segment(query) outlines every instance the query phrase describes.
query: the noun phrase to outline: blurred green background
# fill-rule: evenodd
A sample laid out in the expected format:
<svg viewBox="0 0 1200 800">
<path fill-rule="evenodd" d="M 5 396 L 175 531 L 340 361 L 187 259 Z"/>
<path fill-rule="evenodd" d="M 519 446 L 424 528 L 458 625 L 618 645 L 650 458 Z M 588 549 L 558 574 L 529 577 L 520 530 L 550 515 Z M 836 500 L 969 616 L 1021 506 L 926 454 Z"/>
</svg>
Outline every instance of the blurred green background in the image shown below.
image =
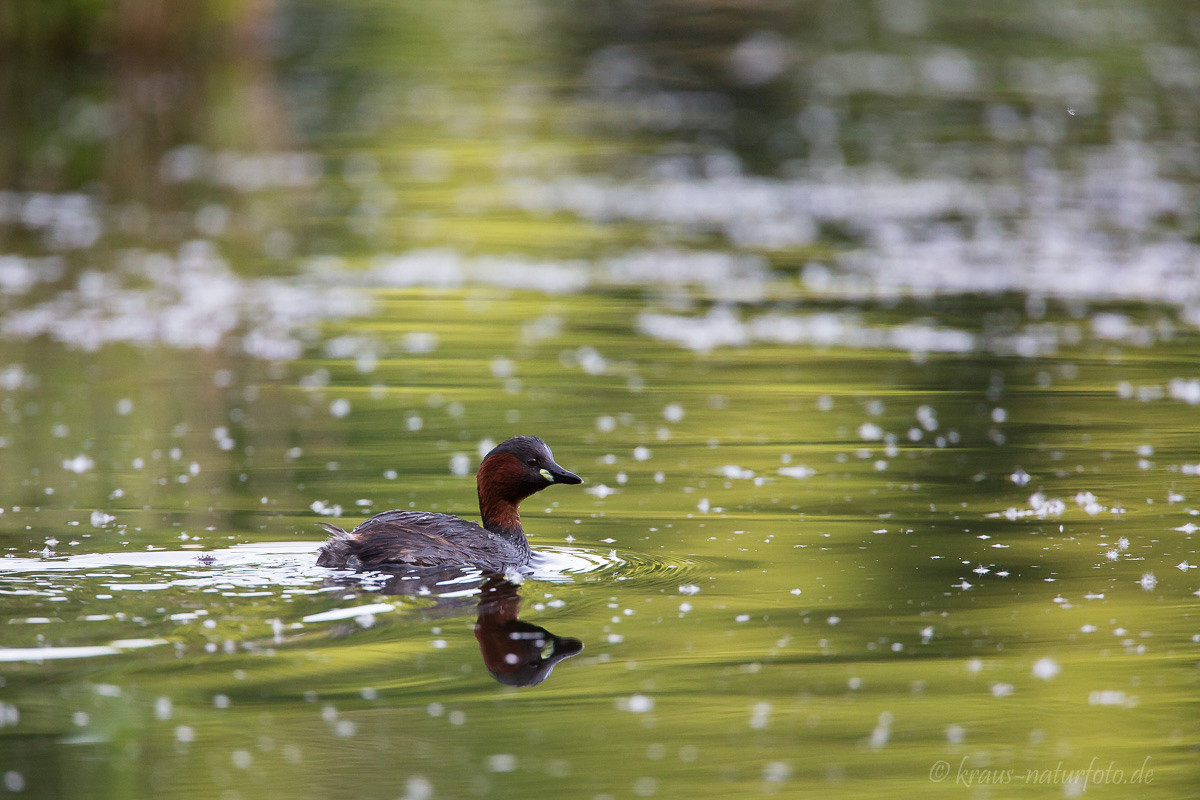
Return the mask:
<svg viewBox="0 0 1200 800">
<path fill-rule="evenodd" d="M 1196 494 L 1200 392 L 1200 13 L 1188 2 L 524 2 L 19 0 L 0 7 L 0 793 L 37 797 L 176 798 L 689 797 L 1193 797 L 1197 778 Z M 585 643 L 539 687 L 503 686 L 481 664 L 472 586 L 445 597 L 381 594 L 380 583 L 313 567 L 322 518 L 349 526 L 380 510 L 411 507 L 475 516 L 474 466 L 494 442 L 537 433 L 586 485 L 553 488 L 525 503 L 526 532 L 549 561 L 520 585 L 521 619 Z"/>
</svg>

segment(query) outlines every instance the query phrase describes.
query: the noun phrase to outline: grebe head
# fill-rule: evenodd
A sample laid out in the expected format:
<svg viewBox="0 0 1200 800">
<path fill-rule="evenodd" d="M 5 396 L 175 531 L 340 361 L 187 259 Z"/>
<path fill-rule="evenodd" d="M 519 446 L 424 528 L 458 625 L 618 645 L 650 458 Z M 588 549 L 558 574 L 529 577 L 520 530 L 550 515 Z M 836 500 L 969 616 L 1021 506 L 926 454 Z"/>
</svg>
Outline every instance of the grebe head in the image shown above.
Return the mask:
<svg viewBox="0 0 1200 800">
<path fill-rule="evenodd" d="M 553 484 L 579 484 L 584 481 L 577 475 L 559 466 L 544 441 L 534 436 L 518 436 L 506 440 L 490 451 L 481 464 L 478 475 L 481 487 L 485 478 L 493 482 L 495 490 L 513 500 L 522 499 Z"/>
<path fill-rule="evenodd" d="M 486 455 L 477 472 L 478 494 L 485 527 L 489 529 L 520 530 L 516 507 L 525 498 L 554 484 L 579 484 L 584 481 L 575 474 L 563 468 L 556 463 L 550 450 L 540 438 L 532 436 L 519 436 L 504 441 Z"/>
</svg>

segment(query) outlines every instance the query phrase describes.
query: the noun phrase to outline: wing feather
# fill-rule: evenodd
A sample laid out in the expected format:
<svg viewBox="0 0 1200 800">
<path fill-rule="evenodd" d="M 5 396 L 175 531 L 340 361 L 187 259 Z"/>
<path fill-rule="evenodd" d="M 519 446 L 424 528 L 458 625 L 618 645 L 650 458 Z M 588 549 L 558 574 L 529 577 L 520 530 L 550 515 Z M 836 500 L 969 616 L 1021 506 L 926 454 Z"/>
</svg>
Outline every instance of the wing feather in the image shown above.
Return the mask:
<svg viewBox="0 0 1200 800">
<path fill-rule="evenodd" d="M 352 531 L 345 540 L 346 557 L 355 556 L 364 568 L 372 568 L 389 565 L 433 566 L 467 563 L 481 567 L 499 569 L 522 560 L 520 549 L 512 543 L 472 522 L 450 515 L 427 512 L 389 511 L 368 519 Z"/>
</svg>

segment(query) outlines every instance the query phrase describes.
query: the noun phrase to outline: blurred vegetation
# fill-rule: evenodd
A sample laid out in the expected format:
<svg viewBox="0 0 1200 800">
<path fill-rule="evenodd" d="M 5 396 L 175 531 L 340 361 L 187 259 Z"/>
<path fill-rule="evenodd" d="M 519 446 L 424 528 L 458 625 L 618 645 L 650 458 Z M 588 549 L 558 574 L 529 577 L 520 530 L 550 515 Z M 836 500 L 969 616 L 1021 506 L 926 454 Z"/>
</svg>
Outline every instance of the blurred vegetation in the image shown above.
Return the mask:
<svg viewBox="0 0 1200 800">
<path fill-rule="evenodd" d="M 187 59 L 199 52 L 245 48 L 263 37 L 277 5 L 274 0 L 80 0 L 40 0 L 36 2 L 7 2 L 0 10 L 0 37 L 5 61 L 24 59 L 40 63 L 63 62 L 77 66 L 91 59 L 106 58 L 141 59 L 148 63 Z"/>
<path fill-rule="evenodd" d="M 223 85 L 234 74 L 243 99 L 239 120 L 269 113 L 272 77 L 270 35 L 276 9 L 274 0 L 221 0 L 186 2 L 163 0 L 117 0 L 109 3 L 80 0 L 5 3 L 0 9 L 0 173 L 0 186 L 27 191 L 65 191 L 87 186 L 115 201 L 135 197 L 161 202 L 164 194 L 155 188 L 158 160 L 169 147 L 192 141 L 212 124 L 212 110 L 230 99 Z M 247 143 L 270 144 L 259 127 L 237 123 Z M 274 124 L 264 132 L 271 138 L 280 127 Z"/>
</svg>

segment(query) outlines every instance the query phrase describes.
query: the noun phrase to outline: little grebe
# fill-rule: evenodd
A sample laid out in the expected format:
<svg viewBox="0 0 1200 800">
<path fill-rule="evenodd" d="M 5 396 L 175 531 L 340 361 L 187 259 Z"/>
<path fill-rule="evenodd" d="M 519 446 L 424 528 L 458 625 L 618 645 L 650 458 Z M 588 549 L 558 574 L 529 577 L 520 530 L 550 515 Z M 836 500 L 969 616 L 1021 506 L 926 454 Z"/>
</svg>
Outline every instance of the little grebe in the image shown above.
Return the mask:
<svg viewBox="0 0 1200 800">
<path fill-rule="evenodd" d="M 508 439 L 489 452 L 477 471 L 478 497 L 483 526 L 451 515 L 416 511 L 390 510 L 370 518 L 349 533 L 333 524 L 319 523 L 333 535 L 319 553 L 316 565 L 336 568 L 373 569 L 386 566 L 433 567 L 452 565 L 470 566 L 498 572 L 528 563 L 531 552 L 519 520 L 518 505 L 523 499 L 553 484 L 581 484 L 583 479 L 559 466 L 544 442 L 539 437 L 521 436 Z"/>
</svg>

